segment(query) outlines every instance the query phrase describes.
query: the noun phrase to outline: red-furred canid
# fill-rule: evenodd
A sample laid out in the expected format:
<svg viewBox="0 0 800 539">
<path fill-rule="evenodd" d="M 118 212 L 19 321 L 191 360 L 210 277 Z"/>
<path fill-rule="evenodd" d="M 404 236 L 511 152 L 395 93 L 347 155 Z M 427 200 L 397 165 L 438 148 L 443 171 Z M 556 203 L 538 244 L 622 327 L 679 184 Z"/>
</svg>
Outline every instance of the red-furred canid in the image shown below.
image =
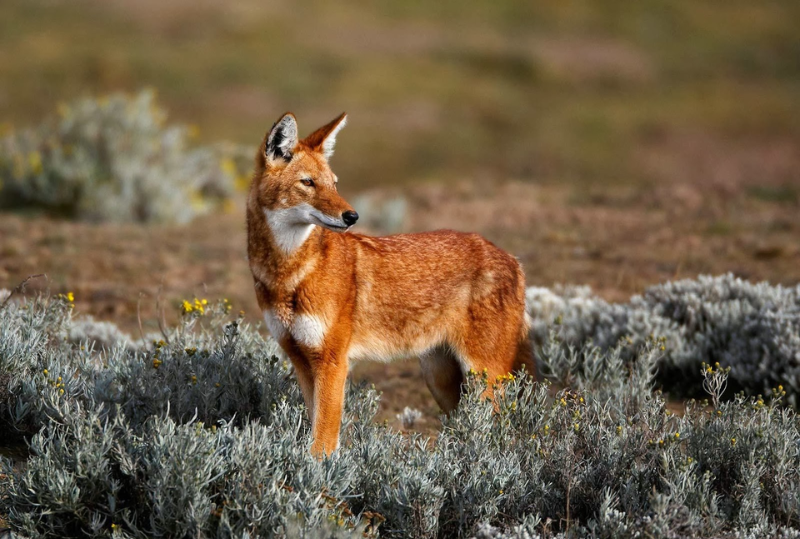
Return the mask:
<svg viewBox="0 0 800 539">
<path fill-rule="evenodd" d="M 351 363 L 366 359 L 382 361 L 411 356 L 419 357 L 425 382 L 443 411 L 449 412 L 458 405 L 463 378 L 470 369 L 487 372 L 490 380 L 524 366 L 533 373 L 525 310 L 524 275 L 517 260 L 479 235 L 446 230 L 375 238 L 347 232 L 359 216 L 337 191 L 337 178 L 328 164 L 338 133 L 347 122 L 344 114 L 300 140 L 295 116 L 287 112 L 268 132 L 258 150 L 254 175 L 247 204 L 248 255 L 258 302 L 268 329 L 292 361 L 312 424 L 312 453 L 319 456 L 333 452 L 338 446 L 345 382 Z"/>
</svg>

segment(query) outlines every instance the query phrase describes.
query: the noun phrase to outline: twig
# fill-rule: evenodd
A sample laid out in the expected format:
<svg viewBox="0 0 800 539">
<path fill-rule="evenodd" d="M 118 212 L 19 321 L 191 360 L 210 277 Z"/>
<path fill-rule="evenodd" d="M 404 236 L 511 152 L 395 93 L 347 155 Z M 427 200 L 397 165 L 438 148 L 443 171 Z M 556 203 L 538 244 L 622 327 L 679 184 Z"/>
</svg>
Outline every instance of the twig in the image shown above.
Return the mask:
<svg viewBox="0 0 800 539">
<path fill-rule="evenodd" d="M 9 302 L 12 297 L 16 294 L 20 293 L 24 293 L 28 282 L 34 279 L 43 278 L 47 279 L 47 275 L 43 273 L 41 274 L 37 274 L 31 275 L 26 278 L 12 290 L 8 296 L 3 302 L 0 306 L 1 311 Z"/>
<path fill-rule="evenodd" d="M 160 331 L 166 343 L 170 345 L 170 341 L 166 331 L 166 323 L 164 317 L 165 316 L 163 307 L 161 304 L 161 294 L 164 283 L 160 284 L 158 289 L 156 305 L 157 309 L 157 319 Z"/>
<path fill-rule="evenodd" d="M 572 483 L 573 465 L 573 461 L 570 457 L 569 462 L 569 466 L 567 482 L 566 493 L 566 532 L 569 533 L 570 525 L 570 509 L 571 489 Z"/>
<path fill-rule="evenodd" d="M 147 345 L 143 329 L 140 308 L 141 304 L 141 300 L 144 293 L 140 292 L 139 297 L 137 301 L 137 318 L 139 330 L 143 345 Z"/>
</svg>

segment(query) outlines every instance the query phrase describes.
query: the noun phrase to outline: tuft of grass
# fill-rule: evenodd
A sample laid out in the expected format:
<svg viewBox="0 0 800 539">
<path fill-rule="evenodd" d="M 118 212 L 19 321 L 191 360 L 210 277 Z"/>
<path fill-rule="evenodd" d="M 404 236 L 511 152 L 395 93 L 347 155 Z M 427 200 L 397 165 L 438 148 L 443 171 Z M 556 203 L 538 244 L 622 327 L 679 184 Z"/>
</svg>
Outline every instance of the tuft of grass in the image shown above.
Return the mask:
<svg viewBox="0 0 800 539">
<path fill-rule="evenodd" d="M 755 199 L 767 202 L 786 204 L 797 204 L 800 200 L 800 189 L 796 186 L 787 184 L 778 186 L 752 186 L 748 188 L 748 194 Z"/>
</svg>

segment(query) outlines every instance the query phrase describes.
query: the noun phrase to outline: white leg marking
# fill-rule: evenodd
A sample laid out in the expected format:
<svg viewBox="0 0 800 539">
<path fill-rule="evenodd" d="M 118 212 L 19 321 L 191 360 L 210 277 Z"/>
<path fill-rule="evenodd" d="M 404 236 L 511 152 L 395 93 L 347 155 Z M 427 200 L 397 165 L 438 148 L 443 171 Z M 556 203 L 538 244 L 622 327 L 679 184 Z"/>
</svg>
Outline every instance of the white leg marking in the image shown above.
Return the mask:
<svg viewBox="0 0 800 539">
<path fill-rule="evenodd" d="M 299 314 L 294 317 L 291 329 L 291 334 L 298 343 L 311 348 L 319 348 L 323 343 L 327 325 L 321 317 L 309 314 Z"/>
<path fill-rule="evenodd" d="M 271 309 L 267 309 L 262 312 L 267 328 L 274 339 L 279 342 L 286 333 L 286 328 Z"/>
</svg>

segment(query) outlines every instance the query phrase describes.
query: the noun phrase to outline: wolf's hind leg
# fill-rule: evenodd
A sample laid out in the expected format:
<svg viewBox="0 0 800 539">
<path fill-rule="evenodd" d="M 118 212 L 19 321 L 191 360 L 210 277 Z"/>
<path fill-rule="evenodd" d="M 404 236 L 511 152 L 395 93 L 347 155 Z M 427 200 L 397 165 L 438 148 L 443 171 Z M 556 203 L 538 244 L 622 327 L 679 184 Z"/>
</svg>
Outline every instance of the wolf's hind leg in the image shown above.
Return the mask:
<svg viewBox="0 0 800 539">
<path fill-rule="evenodd" d="M 464 378 L 461 367 L 454 353 L 446 346 L 439 346 L 427 352 L 420 357 L 420 364 L 423 376 L 429 389 L 440 407 L 445 413 L 449 413 L 456 408 L 460 400 L 461 388 Z"/>
</svg>

